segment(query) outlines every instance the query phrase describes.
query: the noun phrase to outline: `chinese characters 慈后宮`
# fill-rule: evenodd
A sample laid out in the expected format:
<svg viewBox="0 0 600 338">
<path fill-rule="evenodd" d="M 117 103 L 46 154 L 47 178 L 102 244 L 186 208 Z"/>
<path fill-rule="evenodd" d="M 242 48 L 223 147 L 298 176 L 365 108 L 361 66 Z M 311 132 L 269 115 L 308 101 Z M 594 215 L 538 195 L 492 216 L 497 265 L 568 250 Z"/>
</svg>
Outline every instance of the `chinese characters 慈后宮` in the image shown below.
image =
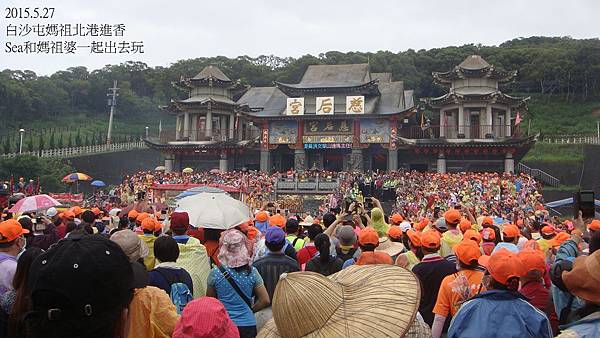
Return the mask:
<svg viewBox="0 0 600 338">
<path fill-rule="evenodd" d="M 323 120 L 314 120 L 308 121 L 305 125 L 305 134 L 318 134 L 322 133 L 331 134 L 347 134 L 352 133 L 352 123 L 346 120 L 335 120 L 331 121 Z"/>
</svg>

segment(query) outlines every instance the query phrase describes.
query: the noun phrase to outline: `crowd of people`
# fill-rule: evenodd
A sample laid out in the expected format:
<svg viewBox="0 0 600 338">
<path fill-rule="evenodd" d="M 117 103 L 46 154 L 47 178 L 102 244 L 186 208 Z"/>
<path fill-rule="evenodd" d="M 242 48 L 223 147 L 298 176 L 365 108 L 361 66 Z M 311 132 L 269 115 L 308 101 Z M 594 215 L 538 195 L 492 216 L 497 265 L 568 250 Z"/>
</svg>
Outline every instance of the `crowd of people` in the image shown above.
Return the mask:
<svg viewBox="0 0 600 338">
<path fill-rule="evenodd" d="M 62 212 L 51 207 L 40 214 L 4 215 L 0 227 L 0 337 L 299 337 L 319 333 L 324 336 L 419 337 L 600 337 L 600 220 L 583 219 L 561 220 L 551 217 L 545 209 L 536 181 L 529 176 L 487 173 L 437 174 L 438 173 L 390 173 L 342 174 L 340 190 L 328 198 L 320 213 L 285 213 L 278 203 L 265 197 L 247 221 L 225 230 L 191 226 L 188 212 L 178 209 L 170 212 L 139 200 L 122 208 L 71 208 Z M 145 185 L 189 182 L 255 186 L 261 192 L 271 188 L 275 175 L 244 173 L 204 173 L 174 174 L 141 173 L 128 178 L 122 189 Z"/>
</svg>

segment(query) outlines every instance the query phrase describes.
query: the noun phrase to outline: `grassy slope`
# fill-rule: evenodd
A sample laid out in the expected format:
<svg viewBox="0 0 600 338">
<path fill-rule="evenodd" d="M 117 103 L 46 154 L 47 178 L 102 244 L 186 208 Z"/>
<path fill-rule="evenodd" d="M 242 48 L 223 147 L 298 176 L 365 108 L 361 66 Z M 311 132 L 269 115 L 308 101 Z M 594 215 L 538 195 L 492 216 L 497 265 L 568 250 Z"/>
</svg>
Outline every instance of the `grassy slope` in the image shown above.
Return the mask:
<svg viewBox="0 0 600 338">
<path fill-rule="evenodd" d="M 586 101 L 586 102 L 579 101 L 569 102 L 555 96 L 549 96 L 538 94 L 531 96 L 528 107 L 532 119 L 531 128 L 531 132 L 535 133 L 539 132 L 543 135 L 557 135 L 566 134 L 570 135 L 577 134 L 584 134 L 588 135 L 596 133 L 596 123 L 600 118 L 600 116 L 593 116 L 593 112 L 600 110 L 600 99 Z"/>
</svg>

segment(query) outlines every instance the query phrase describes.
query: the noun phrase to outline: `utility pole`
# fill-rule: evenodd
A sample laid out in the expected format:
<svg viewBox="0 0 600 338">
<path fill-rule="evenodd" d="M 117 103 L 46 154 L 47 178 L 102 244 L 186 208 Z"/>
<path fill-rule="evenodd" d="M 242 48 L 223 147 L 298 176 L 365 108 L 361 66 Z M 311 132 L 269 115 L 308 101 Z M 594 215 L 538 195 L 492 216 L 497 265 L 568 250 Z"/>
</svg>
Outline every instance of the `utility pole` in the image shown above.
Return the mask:
<svg viewBox="0 0 600 338">
<path fill-rule="evenodd" d="M 108 104 L 110 107 L 110 113 L 108 129 L 107 140 L 107 144 L 111 144 L 111 140 L 112 130 L 113 121 L 114 109 L 116 105 L 116 97 L 120 94 L 116 93 L 119 88 L 117 88 L 117 82 L 118 81 L 114 80 L 112 88 L 109 88 L 109 93 L 106 95 L 110 98 L 108 100 Z"/>
</svg>

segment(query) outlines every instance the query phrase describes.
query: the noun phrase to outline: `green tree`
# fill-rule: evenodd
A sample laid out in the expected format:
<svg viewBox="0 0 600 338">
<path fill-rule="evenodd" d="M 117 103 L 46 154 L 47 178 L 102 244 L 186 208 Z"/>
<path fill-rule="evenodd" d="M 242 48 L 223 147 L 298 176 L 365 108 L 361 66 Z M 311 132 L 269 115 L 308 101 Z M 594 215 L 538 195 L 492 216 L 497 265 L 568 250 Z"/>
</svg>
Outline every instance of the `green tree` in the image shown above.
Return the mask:
<svg viewBox="0 0 600 338">
<path fill-rule="evenodd" d="M 68 135 L 67 146 L 67 148 L 69 148 L 73 147 L 72 136 L 70 132 Z"/>
<path fill-rule="evenodd" d="M 78 129 L 77 133 L 75 137 L 75 145 L 78 147 L 82 146 L 83 142 L 82 141 L 81 133 L 81 129 Z"/>
<path fill-rule="evenodd" d="M 63 133 L 61 133 L 60 132 L 58 142 L 57 144 L 57 148 L 60 149 L 64 147 L 63 138 Z"/>
<path fill-rule="evenodd" d="M 6 154 L 10 153 L 11 149 L 10 139 L 10 135 L 7 135 L 7 136 L 4 141 L 3 146 L 3 150 L 4 154 Z"/>
<path fill-rule="evenodd" d="M 40 150 L 44 150 L 45 148 L 45 144 L 44 137 L 42 133 L 40 133 L 38 145 L 39 145 L 38 149 Z"/>
<path fill-rule="evenodd" d="M 53 129 L 50 135 L 49 144 L 49 149 L 54 149 L 56 148 L 55 139 L 55 134 Z"/>
<path fill-rule="evenodd" d="M 73 171 L 73 169 L 68 161 L 60 159 L 50 158 L 43 158 L 27 155 L 22 155 L 15 158 L 7 159 L 0 159 L 0 177 L 24 177 L 32 179 L 40 178 L 40 184 L 44 192 L 59 192 L 64 191 L 65 187 L 61 180 L 65 174 Z"/>
<path fill-rule="evenodd" d="M 27 149 L 29 152 L 33 152 L 34 151 L 34 147 L 33 136 L 31 133 L 29 139 L 28 137 Z"/>
</svg>

